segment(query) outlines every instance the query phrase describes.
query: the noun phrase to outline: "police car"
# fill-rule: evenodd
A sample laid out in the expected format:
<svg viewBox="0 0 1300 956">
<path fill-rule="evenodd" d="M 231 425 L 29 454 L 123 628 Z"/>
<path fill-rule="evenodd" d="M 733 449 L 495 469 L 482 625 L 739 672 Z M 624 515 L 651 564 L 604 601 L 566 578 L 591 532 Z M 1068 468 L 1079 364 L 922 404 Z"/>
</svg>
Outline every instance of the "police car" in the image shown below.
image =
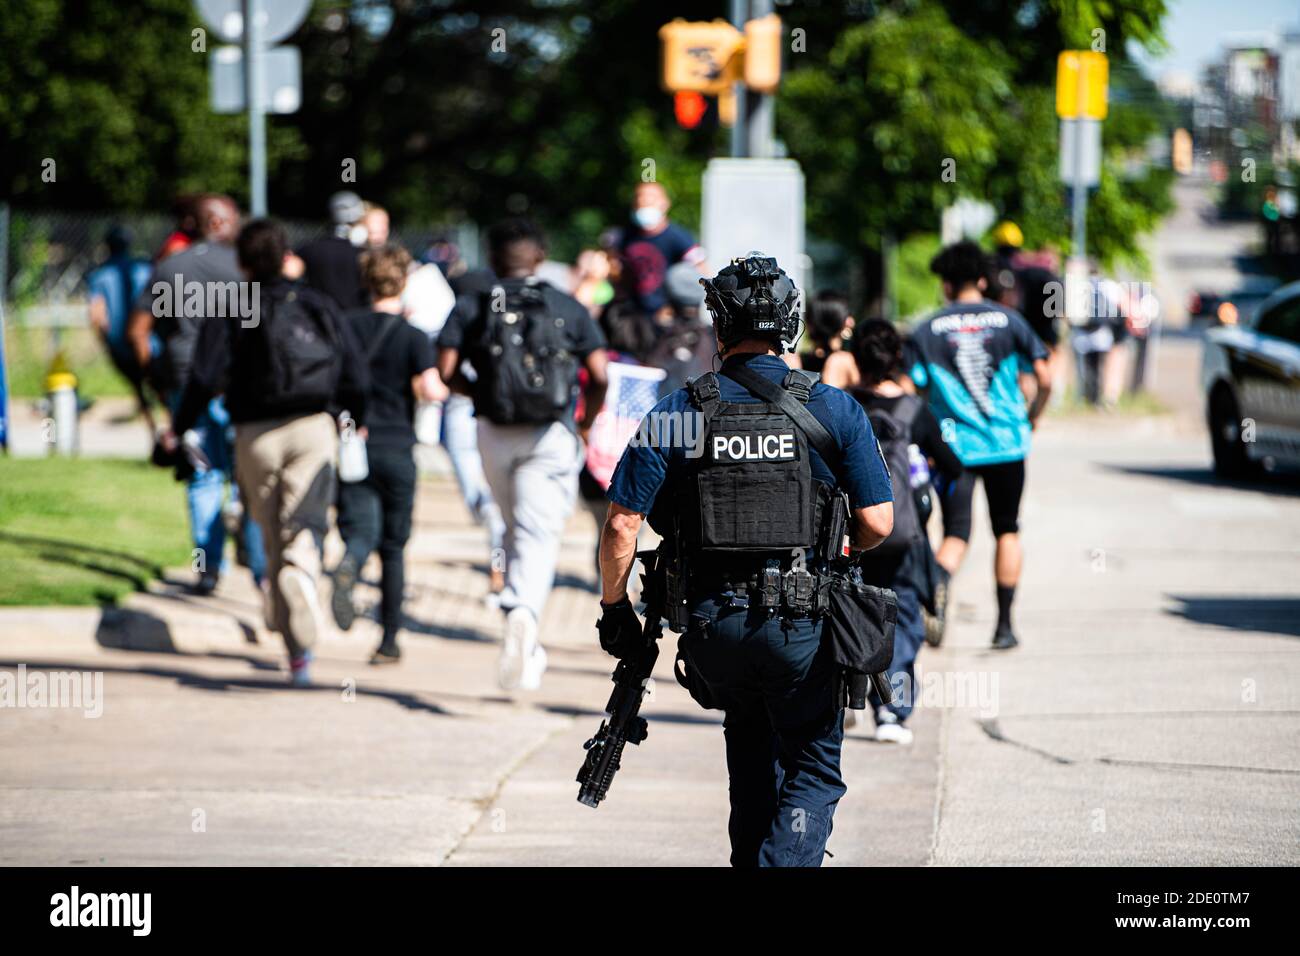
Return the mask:
<svg viewBox="0 0 1300 956">
<path fill-rule="evenodd" d="M 1271 467 L 1300 468 L 1300 281 L 1282 287 L 1262 302 L 1253 316 L 1240 325 L 1215 328 L 1207 332 L 1202 365 L 1202 377 L 1216 473 L 1225 478 L 1245 478 Z"/>
</svg>

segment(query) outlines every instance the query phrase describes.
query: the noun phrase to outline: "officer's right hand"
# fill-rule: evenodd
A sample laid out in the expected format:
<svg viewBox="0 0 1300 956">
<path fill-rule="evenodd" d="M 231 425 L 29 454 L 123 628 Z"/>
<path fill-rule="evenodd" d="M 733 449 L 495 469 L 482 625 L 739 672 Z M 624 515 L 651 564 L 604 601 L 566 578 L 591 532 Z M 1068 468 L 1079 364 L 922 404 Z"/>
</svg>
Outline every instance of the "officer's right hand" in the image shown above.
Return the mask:
<svg viewBox="0 0 1300 956">
<path fill-rule="evenodd" d="M 600 645 L 609 654 L 620 660 L 626 659 L 641 650 L 644 645 L 641 624 L 627 596 L 612 604 L 601 603 L 602 614 L 597 623 Z"/>
</svg>

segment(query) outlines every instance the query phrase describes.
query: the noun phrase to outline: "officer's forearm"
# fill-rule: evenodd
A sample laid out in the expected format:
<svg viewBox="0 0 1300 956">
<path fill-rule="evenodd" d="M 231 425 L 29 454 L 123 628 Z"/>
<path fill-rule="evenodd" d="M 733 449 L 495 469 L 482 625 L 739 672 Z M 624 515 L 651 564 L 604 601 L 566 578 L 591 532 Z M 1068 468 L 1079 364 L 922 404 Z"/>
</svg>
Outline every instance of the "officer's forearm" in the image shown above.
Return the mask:
<svg viewBox="0 0 1300 956">
<path fill-rule="evenodd" d="M 889 536 L 893 529 L 893 506 L 891 501 L 869 507 L 854 509 L 854 525 L 853 548 L 857 550 L 869 550 L 879 545 Z"/>
<path fill-rule="evenodd" d="M 637 536 L 644 516 L 612 503 L 601 533 L 599 556 L 602 582 L 602 601 L 607 604 L 613 604 L 625 597 L 627 581 L 635 560 Z"/>
</svg>

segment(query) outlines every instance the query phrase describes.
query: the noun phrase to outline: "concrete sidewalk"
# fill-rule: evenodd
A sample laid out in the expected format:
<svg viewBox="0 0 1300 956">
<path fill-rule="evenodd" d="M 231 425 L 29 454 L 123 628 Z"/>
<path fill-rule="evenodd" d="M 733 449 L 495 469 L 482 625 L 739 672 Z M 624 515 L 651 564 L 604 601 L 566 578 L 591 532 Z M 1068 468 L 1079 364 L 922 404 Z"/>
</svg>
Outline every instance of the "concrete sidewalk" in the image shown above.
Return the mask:
<svg viewBox="0 0 1300 956">
<path fill-rule="evenodd" d="M 104 715 L 92 720 L 69 708 L 0 709 L 0 864 L 724 864 L 727 797 L 719 714 L 700 710 L 671 678 L 672 637 L 661 657 L 645 745 L 629 748 L 608 800 L 596 812 L 577 804 L 575 774 L 609 692 L 610 660 L 595 647 L 591 518 L 575 514 L 566 534 L 559 583 L 542 626 L 552 663 L 541 692 L 505 695 L 494 684 L 499 614 L 485 606 L 487 548 L 449 483 L 434 479 L 422 487 L 411 549 L 406 657 L 400 666 L 374 669 L 365 663 L 379 633 L 373 620 L 322 641 L 314 690 L 289 690 L 279 640 L 263 631 L 252 585 L 238 568 L 211 600 L 188 597 L 175 585 L 132 597 L 121 610 L 0 610 L 0 667 L 103 672 Z M 1004 656 L 986 650 L 994 619 L 989 534 L 979 494 L 973 548 L 956 582 L 953 626 L 943 649 L 922 652 L 923 696 L 908 749 L 849 739 L 844 760 L 849 792 L 837 812 L 830 865 L 1014 863 L 1300 863 L 1300 494 L 1278 482 L 1251 489 L 1217 485 L 1209 474 L 1207 440 L 1189 418 L 1049 420 L 1036 439 L 1023 515 L 1027 563 L 1016 612 L 1024 646 Z"/>
</svg>

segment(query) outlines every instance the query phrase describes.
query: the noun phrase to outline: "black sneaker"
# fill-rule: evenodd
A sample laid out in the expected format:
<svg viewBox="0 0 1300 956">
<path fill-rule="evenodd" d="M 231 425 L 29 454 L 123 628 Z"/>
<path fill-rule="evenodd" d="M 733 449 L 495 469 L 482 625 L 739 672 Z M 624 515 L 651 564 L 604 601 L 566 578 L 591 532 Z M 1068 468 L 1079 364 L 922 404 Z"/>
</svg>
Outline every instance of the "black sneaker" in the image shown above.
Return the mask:
<svg viewBox="0 0 1300 956">
<path fill-rule="evenodd" d="M 333 576 L 333 588 L 331 607 L 334 619 L 338 627 L 344 631 L 349 630 L 355 620 L 356 614 L 352 598 L 352 591 L 357 579 L 358 570 L 353 560 L 345 556 L 336 569 Z"/>
<path fill-rule="evenodd" d="M 219 585 L 219 574 L 205 572 L 189 587 L 190 592 L 196 595 L 205 597 L 212 595 Z"/>
<path fill-rule="evenodd" d="M 395 640 L 383 642 L 371 656 L 369 664 L 376 665 L 396 663 L 400 662 L 401 656 L 401 652 Z"/>
<path fill-rule="evenodd" d="M 1018 646 L 1019 642 L 1014 633 L 1010 628 L 996 630 L 991 647 L 998 650 L 1004 650 L 1011 649 Z"/>
<path fill-rule="evenodd" d="M 937 567 L 938 577 L 934 587 L 934 603 L 935 611 L 933 615 L 923 611 L 924 630 L 926 643 L 933 647 L 939 647 L 943 641 L 946 625 L 946 619 L 950 594 L 950 574 L 941 567 Z"/>
</svg>

